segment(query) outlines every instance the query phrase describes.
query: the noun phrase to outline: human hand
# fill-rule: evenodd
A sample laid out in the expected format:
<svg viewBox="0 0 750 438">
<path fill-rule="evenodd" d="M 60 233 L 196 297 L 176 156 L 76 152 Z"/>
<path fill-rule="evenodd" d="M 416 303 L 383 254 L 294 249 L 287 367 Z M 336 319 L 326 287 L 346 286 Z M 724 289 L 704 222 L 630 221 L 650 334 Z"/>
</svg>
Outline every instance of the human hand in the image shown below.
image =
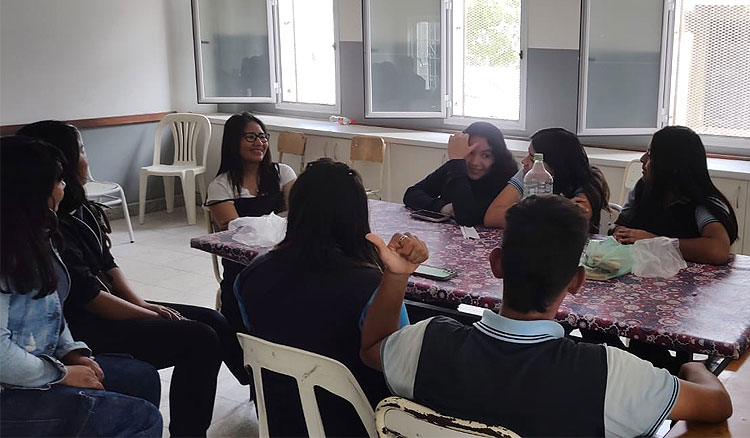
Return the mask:
<svg viewBox="0 0 750 438">
<path fill-rule="evenodd" d="M 372 233 L 368 233 L 365 238 L 375 245 L 382 260 L 386 266 L 387 272 L 398 275 L 411 275 L 421 263 L 427 260 L 429 256 L 429 252 L 426 244 L 414 236 L 408 233 L 403 234 L 397 233 L 393 235 L 387 245 L 382 238 Z"/>
<path fill-rule="evenodd" d="M 470 153 L 472 149 L 469 145 L 469 135 L 462 133 L 456 133 L 451 135 L 448 144 L 448 160 L 457 159 L 464 159 Z"/>
<path fill-rule="evenodd" d="M 154 312 L 162 318 L 172 320 L 184 320 L 188 319 L 183 316 L 176 310 L 166 306 L 151 303 L 147 303 L 141 307 Z"/>
<path fill-rule="evenodd" d="M 440 213 L 450 216 L 455 218 L 455 213 L 452 202 L 450 203 L 445 205 L 441 208 Z"/>
<path fill-rule="evenodd" d="M 590 220 L 592 216 L 592 209 L 589 201 L 586 195 L 582 193 L 572 198 L 571 201 L 582 210 L 585 216 Z"/>
<path fill-rule="evenodd" d="M 613 235 L 618 242 L 622 244 L 631 244 L 639 240 L 657 237 L 656 235 L 643 230 L 637 229 L 633 229 L 622 226 L 618 226 L 614 231 Z"/>
<path fill-rule="evenodd" d="M 74 387 L 98 389 L 103 390 L 104 388 L 100 380 L 92 369 L 85 365 L 66 365 L 66 376 L 58 383 L 68 386 Z"/>
<path fill-rule="evenodd" d="M 94 373 L 99 381 L 102 381 L 104 378 L 104 374 L 101 368 L 97 362 L 91 358 L 84 355 L 78 351 L 73 351 L 62 358 L 62 362 L 66 365 L 78 365 L 85 366 L 91 369 Z"/>
</svg>

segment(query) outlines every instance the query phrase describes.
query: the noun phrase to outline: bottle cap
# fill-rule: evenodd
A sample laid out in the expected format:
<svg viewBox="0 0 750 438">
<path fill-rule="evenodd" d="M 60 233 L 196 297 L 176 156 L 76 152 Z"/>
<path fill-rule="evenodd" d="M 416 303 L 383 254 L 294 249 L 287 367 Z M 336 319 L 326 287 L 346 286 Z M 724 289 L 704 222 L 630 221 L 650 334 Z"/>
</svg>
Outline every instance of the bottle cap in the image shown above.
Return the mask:
<svg viewBox="0 0 750 438">
<path fill-rule="evenodd" d="M 543 153 L 535 153 L 534 156 L 534 161 L 543 161 Z"/>
</svg>

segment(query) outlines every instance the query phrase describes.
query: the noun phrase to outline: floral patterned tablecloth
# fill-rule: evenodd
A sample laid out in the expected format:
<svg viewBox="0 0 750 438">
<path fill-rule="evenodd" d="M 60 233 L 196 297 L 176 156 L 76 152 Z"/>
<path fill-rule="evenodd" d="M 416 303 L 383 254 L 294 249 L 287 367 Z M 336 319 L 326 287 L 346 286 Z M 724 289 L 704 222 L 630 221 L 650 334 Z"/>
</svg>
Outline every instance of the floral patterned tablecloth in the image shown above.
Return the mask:
<svg viewBox="0 0 750 438">
<path fill-rule="evenodd" d="M 687 263 L 688 267 L 671 279 L 649 279 L 628 275 L 608 281 L 588 281 L 579 295 L 566 297 L 557 316 L 558 320 L 569 325 L 588 328 L 657 344 L 673 349 L 726 357 L 738 358 L 750 346 L 750 256 L 734 256 L 728 265 L 716 266 Z M 465 239 L 456 223 L 432 223 L 412 219 L 404 205 L 370 200 L 371 228 L 386 240 L 394 233 L 409 231 L 426 242 L 430 250 L 430 257 L 426 264 L 457 271 L 459 276 L 447 281 L 436 281 L 412 276 L 406 294 L 409 299 L 453 308 L 462 303 L 499 311 L 502 297 L 502 280 L 493 277 L 489 268 L 488 254 L 502 242 L 502 230 L 477 228 L 480 240 Z M 191 246 L 245 264 L 269 249 L 244 245 L 233 240 L 234 231 L 227 231 L 191 239 Z"/>
</svg>

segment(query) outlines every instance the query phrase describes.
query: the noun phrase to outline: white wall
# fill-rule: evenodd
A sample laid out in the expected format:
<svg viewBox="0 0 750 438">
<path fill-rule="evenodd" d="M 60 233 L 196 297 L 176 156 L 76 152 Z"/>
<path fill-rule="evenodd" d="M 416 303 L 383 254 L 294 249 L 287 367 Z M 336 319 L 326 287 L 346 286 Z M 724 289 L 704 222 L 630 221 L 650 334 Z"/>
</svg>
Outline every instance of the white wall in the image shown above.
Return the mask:
<svg viewBox="0 0 750 438">
<path fill-rule="evenodd" d="M 196 100 L 189 0 L 65 0 L 1 0 L 0 5 L 0 124 L 20 124 L 46 118 L 73 119 L 139 114 L 175 110 L 215 110 L 215 106 L 197 106 Z"/>
</svg>

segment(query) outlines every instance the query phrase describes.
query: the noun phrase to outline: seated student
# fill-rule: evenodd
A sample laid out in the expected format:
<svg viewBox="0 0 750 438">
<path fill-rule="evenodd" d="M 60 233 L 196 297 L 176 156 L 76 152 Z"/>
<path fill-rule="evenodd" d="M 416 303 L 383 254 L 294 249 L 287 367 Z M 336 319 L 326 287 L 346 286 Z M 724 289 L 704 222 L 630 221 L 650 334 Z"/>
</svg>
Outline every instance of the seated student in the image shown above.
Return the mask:
<svg viewBox="0 0 750 438">
<path fill-rule="evenodd" d="M 729 201 L 713 184 L 708 173 L 705 149 L 699 136 L 688 127 L 670 126 L 662 129 L 654 134 L 648 150 L 641 158 L 643 165 L 643 177 L 629 194 L 627 202 L 615 223 L 614 236 L 620 243 L 633 243 L 638 240 L 659 236 L 679 238 L 679 248 L 685 260 L 700 263 L 722 264 L 727 262 L 731 245 L 738 237 L 737 219 Z"/>
<path fill-rule="evenodd" d="M 299 348 L 336 359 L 348 367 L 357 379 L 373 406 L 388 394 L 382 374 L 369 369 L 359 360 L 360 338 L 359 326 L 361 315 L 381 279 L 381 263 L 375 248 L 363 237 L 369 232 L 368 201 L 360 175 L 345 164 L 326 159 L 309 163 L 294 185 L 290 195 L 287 233 L 284 240 L 270 252 L 257 258 L 237 278 L 236 292 L 250 334 L 277 343 Z M 307 436 L 296 385 L 281 376 L 264 378 L 264 390 L 268 413 L 269 428 L 271 436 Z M 332 436 L 363 436 L 366 432 L 354 410 L 348 403 L 322 390 L 318 395 L 326 434 Z M 401 320 L 405 325 L 405 311 L 401 308 Z"/>
<path fill-rule="evenodd" d="M 564 337 L 564 329 L 553 320 L 567 293 L 577 294 L 584 282 L 585 273 L 578 261 L 588 237 L 588 221 L 581 210 L 568 200 L 557 196 L 531 196 L 509 210 L 501 249 L 495 249 L 489 257 L 493 273 L 504 278 L 503 306 L 499 315 L 485 309 L 482 320 L 468 327 L 446 317 L 434 317 L 398 330 L 396 322 L 408 275 L 416 266 L 403 260 L 398 251 L 380 241 L 377 248 L 387 268 L 363 326 L 361 355 L 366 364 L 376 369 L 382 369 L 389 387 L 397 395 L 408 398 L 448 415 L 504 426 L 523 436 L 650 436 L 666 418 L 716 422 L 729 418 L 732 412 L 731 400 L 720 381 L 699 362 L 684 364 L 677 377 L 617 348 L 574 342 Z"/>
<path fill-rule="evenodd" d="M 533 166 L 535 153 L 543 153 L 545 169 L 553 176 L 553 192 L 570 199 L 580 207 L 589 221 L 589 233 L 598 233 L 602 208 L 608 208 L 609 198 L 609 188 L 600 169 L 590 165 L 585 151 L 576 135 L 562 128 L 546 128 L 532 134 L 527 156 L 522 161 L 523 169 L 514 175 L 508 184 L 492 203 L 484 217 L 484 225 L 488 227 L 504 228 L 506 211 L 521 200 L 524 188 L 523 181 L 524 176 Z"/>
<path fill-rule="evenodd" d="M 58 149 L 65 158 L 63 173 L 66 182 L 65 195 L 60 205 L 59 222 L 64 243 L 61 255 L 70 275 L 71 293 L 64 306 L 66 318 L 75 337 L 86 342 L 96 354 L 111 352 L 128 353 L 161 369 L 174 366 L 170 392 L 170 433 L 174 436 L 204 436 L 210 424 L 214 405 L 218 371 L 223 360 L 241 384 L 249 384 L 249 377 L 243 367 L 241 349 L 225 318 L 215 310 L 195 306 L 149 302 L 144 300 L 130 285 L 111 254 L 109 239 L 101 222 L 104 214 L 87 201 L 84 190 L 88 166 L 79 132 L 71 125 L 57 121 L 44 121 L 27 125 L 18 132 L 45 140 Z"/>
<path fill-rule="evenodd" d="M 55 210 L 63 195 L 62 156 L 49 145 L 34 139 L 14 136 L 0 139 L 1 168 L 0 176 L 0 343 L 0 436 L 143 436 L 160 437 L 162 433 L 162 417 L 153 402 L 159 403 L 160 382 L 154 367 L 131 358 L 111 357 L 106 361 L 90 358 L 91 351 L 84 342 L 75 342 L 62 314 L 62 303 L 68 293 L 69 283 L 65 267 L 61 262 L 53 244 L 57 239 Z M 143 396 L 150 394 L 150 401 L 110 391 L 128 380 L 132 381 L 131 387 L 140 387 Z"/>
<path fill-rule="evenodd" d="M 448 145 L 448 161 L 432 173 L 406 191 L 402 200 L 407 207 L 441 212 L 453 216 L 458 224 L 468 226 L 481 225 L 488 207 L 517 170 L 518 166 L 506 146 L 502 132 L 492 124 L 485 122 L 475 122 L 465 129 L 462 134 L 451 135 Z"/>
<path fill-rule="evenodd" d="M 286 164 L 272 162 L 271 154 L 268 150 L 270 135 L 262 121 L 247 111 L 231 116 L 225 124 L 221 149 L 221 160 L 217 177 L 209 184 L 206 204 L 209 208 L 214 224 L 221 230 L 227 229 L 228 223 L 237 217 L 252 216 L 261 216 L 274 212 L 278 213 L 285 210 L 290 190 L 296 178 L 295 172 Z M 234 332 L 246 332 L 233 290 L 235 279 L 244 266 L 227 259 L 222 259 L 223 277 L 221 284 L 221 312 L 228 320 Z"/>
</svg>

